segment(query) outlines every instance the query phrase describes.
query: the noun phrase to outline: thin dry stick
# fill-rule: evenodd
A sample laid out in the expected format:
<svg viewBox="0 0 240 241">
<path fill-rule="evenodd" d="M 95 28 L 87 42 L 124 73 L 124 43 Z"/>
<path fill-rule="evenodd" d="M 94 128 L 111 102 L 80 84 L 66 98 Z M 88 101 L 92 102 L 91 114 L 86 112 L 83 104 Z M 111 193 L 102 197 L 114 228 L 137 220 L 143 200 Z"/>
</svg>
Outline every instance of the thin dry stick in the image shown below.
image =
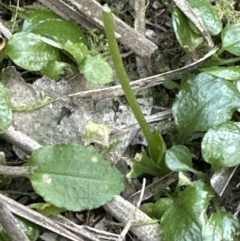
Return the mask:
<svg viewBox="0 0 240 241">
<path fill-rule="evenodd" d="M 9 211 L 8 207 L 1 198 L 0 200 L 0 222 L 5 230 L 12 241 L 30 241 L 29 239 L 25 233 L 22 229 L 19 223 L 14 215 Z"/>
<path fill-rule="evenodd" d="M 168 186 L 174 182 L 178 179 L 178 173 L 176 172 L 172 172 L 170 173 L 156 181 L 146 187 L 144 192 L 144 196 L 142 197 L 142 201 L 146 200 L 152 197 L 155 191 L 160 188 Z M 134 204 L 137 204 L 139 199 L 139 197 L 141 194 L 141 190 L 131 195 L 128 199 L 128 201 Z"/>
<path fill-rule="evenodd" d="M 160 226 L 158 223 L 154 223 L 152 219 L 147 215 L 141 211 L 133 205 L 124 199 L 120 196 L 116 196 L 108 203 L 104 205 L 104 209 L 121 222 L 123 223 L 127 223 L 128 221 L 128 215 L 136 208 L 135 215 L 135 222 L 140 222 L 145 225 L 140 225 L 138 226 L 132 225 L 130 229 L 134 234 L 138 236 L 139 240 L 144 241 L 161 241 L 160 230 Z"/>
<path fill-rule="evenodd" d="M 22 176 L 27 176 L 31 174 L 33 174 L 33 173 L 36 168 L 32 167 L 23 166 L 13 167 L 0 165 L 0 175 L 5 175 Z"/>
<path fill-rule="evenodd" d="M 8 130 L 0 136 L 14 145 L 28 154 L 30 154 L 35 150 L 43 146 L 41 146 L 41 145 L 32 139 L 28 136 L 21 132 L 16 130 L 15 129 L 13 126 L 10 126 Z"/>
<path fill-rule="evenodd" d="M 141 190 L 141 193 L 139 197 L 138 203 L 137 203 L 136 207 L 131 214 L 130 219 L 127 223 L 122 231 L 120 236 L 117 241 L 123 241 L 126 235 L 131 227 L 131 225 L 134 220 L 133 221 L 134 217 L 134 216 L 136 209 L 140 207 L 144 193 L 144 192 L 146 185 L 146 180 L 144 177 Z"/>
<path fill-rule="evenodd" d="M 4 35 L 8 40 L 12 35 L 12 34 L 10 30 L 5 26 L 1 19 L 0 20 L 0 34 L 1 32 L 3 36 Z"/>
<path fill-rule="evenodd" d="M 63 18 L 67 20 L 72 19 L 74 20 L 84 28 L 89 29 L 87 30 L 96 28 L 96 25 L 95 25 L 90 21 L 82 14 L 80 12 L 69 5 L 68 4 L 65 0 L 37 0 L 40 2 L 48 8 L 56 13 Z"/>
<path fill-rule="evenodd" d="M 84 240 L 75 234 L 66 229 L 62 226 L 56 223 L 50 219 L 35 211 L 17 202 L 12 199 L 7 197 L 4 195 L 0 193 L 0 200 L 7 205 L 10 211 L 18 216 L 28 220 L 56 233 L 73 241 L 84 241 Z M 21 239 L 16 240 L 19 241 L 23 239 Z"/>
<path fill-rule="evenodd" d="M 136 13 L 134 24 L 134 29 L 138 32 L 144 36 L 145 36 L 145 14 L 147 6 L 146 5 L 146 1 L 144 0 L 135 0 L 134 9 L 135 7 L 135 15 Z M 149 76 L 151 73 L 152 75 L 151 64 L 151 60 L 150 56 L 148 57 L 143 58 L 138 56 L 136 56 L 136 62 L 139 75 L 142 78 Z"/>
<path fill-rule="evenodd" d="M 87 226 L 83 225 L 79 225 L 68 219 L 60 215 L 56 216 L 51 217 L 52 220 L 62 225 L 66 228 L 72 231 L 77 234 L 79 234 L 85 238 L 90 240 L 93 241 L 99 241 L 103 239 L 110 240 L 118 240 L 116 239 L 120 236 L 119 235 L 102 230 L 97 229 Z"/>
</svg>

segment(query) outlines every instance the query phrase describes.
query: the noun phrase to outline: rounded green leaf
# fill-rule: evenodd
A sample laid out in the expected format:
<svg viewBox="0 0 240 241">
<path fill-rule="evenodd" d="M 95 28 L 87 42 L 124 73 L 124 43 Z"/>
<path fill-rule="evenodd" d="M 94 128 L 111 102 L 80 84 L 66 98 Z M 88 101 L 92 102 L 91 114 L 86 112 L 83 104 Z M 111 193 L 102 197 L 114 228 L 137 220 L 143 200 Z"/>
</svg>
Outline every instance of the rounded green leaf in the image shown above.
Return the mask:
<svg viewBox="0 0 240 241">
<path fill-rule="evenodd" d="M 23 68 L 32 71 L 39 71 L 50 61 L 57 60 L 59 54 L 57 49 L 47 44 L 42 41 L 40 36 L 32 33 L 21 32 L 13 35 L 9 40 L 6 48 L 5 49 L 5 53 L 11 58 L 14 63 Z"/>
<path fill-rule="evenodd" d="M 83 146 L 75 144 L 60 144 L 53 146 L 46 146 L 34 151 L 29 160 L 28 165 L 37 167 L 34 173 L 29 177 L 35 191 L 40 195 L 48 202 L 58 207 L 74 211 L 77 211 L 96 208 L 111 200 L 114 195 L 118 195 L 124 188 L 124 178 L 122 174 L 109 163 L 102 158 L 102 156 Z"/>
<path fill-rule="evenodd" d="M 165 160 L 165 162 L 168 168 L 173 171 L 190 171 L 194 173 L 197 171 L 192 167 L 192 157 L 190 152 L 188 148 L 184 146 L 180 145 L 176 145 L 178 146 L 174 146 L 166 151 Z"/>
<path fill-rule="evenodd" d="M 141 159 L 139 160 L 133 160 L 133 164 L 131 172 L 129 174 L 130 177 L 133 178 L 137 177 L 143 174 L 150 174 L 154 176 L 161 177 L 170 171 L 164 166 L 163 167 L 163 163 L 156 164 L 147 154 L 145 151 L 142 154 Z"/>
<path fill-rule="evenodd" d="M 12 113 L 9 96 L 7 90 L 1 82 L 0 85 L 0 133 L 3 133 L 8 129 L 12 122 Z"/>
<path fill-rule="evenodd" d="M 154 217 L 153 216 L 152 210 L 154 203 L 145 203 L 140 206 L 140 210 L 145 213 L 150 217 Z"/>
<path fill-rule="evenodd" d="M 201 68 L 200 70 L 204 72 L 208 73 L 214 76 L 228 80 L 236 80 L 236 81 L 240 80 L 240 66 L 235 66 L 223 67 L 217 66 L 213 66 L 211 67 Z"/>
<path fill-rule="evenodd" d="M 167 197 L 165 198 L 161 198 L 155 203 L 154 204 L 152 208 L 152 211 L 153 217 L 157 219 L 161 219 L 161 218 L 165 211 L 173 205 L 173 198 L 171 197 Z"/>
<path fill-rule="evenodd" d="M 64 74 L 64 70 L 68 67 L 69 67 L 69 64 L 62 62 L 57 61 L 53 60 L 55 61 L 50 61 L 42 68 L 41 73 L 49 78 L 53 80 L 57 80 L 59 77 L 59 75 Z"/>
<path fill-rule="evenodd" d="M 43 36 L 47 37 L 52 40 L 63 45 L 67 43 L 82 43 L 86 45 L 87 45 L 87 42 L 85 37 L 81 30 L 78 26 L 74 21 L 67 21 L 63 19 L 52 11 L 44 10 L 38 10 L 33 13 L 29 15 L 29 16 L 24 22 L 23 26 L 22 31 L 27 32 L 31 32 Z"/>
<path fill-rule="evenodd" d="M 213 126 L 221 123 L 231 119 L 233 113 L 236 109 L 240 107 L 240 96 L 238 91 L 232 83 L 220 78 L 215 77 L 206 73 L 199 73 L 194 79 L 190 79 L 183 87 L 183 88 L 179 93 L 173 106 L 173 113 L 176 124 L 177 125 L 179 141 L 182 143 L 188 139 L 192 132 L 197 131 L 205 131 Z"/>
<path fill-rule="evenodd" d="M 222 42 L 222 49 L 227 51 L 237 56 L 240 56 L 240 35 L 238 34 L 240 31 L 240 23 L 234 23 L 236 24 L 231 24 L 226 26 L 223 30 L 221 34 Z"/>
<path fill-rule="evenodd" d="M 201 229 L 202 225 L 206 222 L 206 210 L 209 204 L 209 201 L 213 198 L 214 194 L 210 187 L 198 181 L 199 182 L 194 182 L 192 186 L 187 187 L 184 191 L 178 193 L 178 196 L 174 197 L 172 205 L 165 211 L 161 219 L 161 230 L 163 234 L 164 241 L 174 241 L 202 241 L 202 233 Z"/>
<path fill-rule="evenodd" d="M 232 167 L 238 165 L 240 162 L 239 156 L 240 150 L 240 130 L 239 126 L 235 123 L 230 121 L 228 122 L 222 123 L 208 130 L 203 139 L 202 144 L 202 152 L 204 160 L 212 165 L 215 169 L 218 167 Z"/>
<path fill-rule="evenodd" d="M 79 70 L 80 68 L 80 71 L 88 81 L 94 84 L 105 84 L 109 83 L 113 81 L 113 71 L 109 64 L 100 56 L 98 55 L 94 56 L 88 55 L 85 59 L 80 65 Z"/>
<path fill-rule="evenodd" d="M 190 52 L 197 48 L 203 41 L 203 38 L 198 34 L 194 33 L 188 25 L 186 16 L 181 12 L 181 10 L 176 7 L 173 9 L 172 16 L 172 21 L 175 34 L 182 48 L 186 51 L 190 51 Z"/>
<path fill-rule="evenodd" d="M 202 21 L 204 25 L 210 34 L 210 35 L 214 36 L 220 33 L 222 29 L 222 22 L 220 17 L 216 8 L 209 3 L 209 2 L 201 0 L 188 0 L 191 6 L 196 14 Z M 199 33 L 196 29 L 196 28 L 190 20 L 188 22 L 191 29 L 197 33 Z"/>
<path fill-rule="evenodd" d="M 203 227 L 203 232 L 202 230 L 203 236 L 203 241 L 207 241 L 211 240 L 218 241 L 235 241 L 239 240 L 240 225 L 237 217 L 231 214 L 224 211 L 218 209 L 217 212 L 212 214 L 210 218 L 207 222 Z"/>
<path fill-rule="evenodd" d="M 89 55 L 89 51 L 87 47 L 85 47 L 87 46 L 81 43 L 76 43 L 74 44 L 68 44 L 64 45 L 63 49 L 72 55 L 76 61 L 78 65 L 80 65 L 82 61 L 86 58 L 87 55 Z"/>
</svg>

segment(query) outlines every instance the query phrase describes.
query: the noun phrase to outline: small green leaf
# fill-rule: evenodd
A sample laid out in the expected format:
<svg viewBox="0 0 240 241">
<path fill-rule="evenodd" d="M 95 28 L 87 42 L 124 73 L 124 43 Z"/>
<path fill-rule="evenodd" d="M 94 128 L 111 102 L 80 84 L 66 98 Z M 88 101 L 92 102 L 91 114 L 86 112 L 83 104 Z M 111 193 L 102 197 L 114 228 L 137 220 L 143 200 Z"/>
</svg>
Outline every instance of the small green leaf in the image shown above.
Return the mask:
<svg viewBox="0 0 240 241">
<path fill-rule="evenodd" d="M 86 45 L 87 45 L 87 42 L 85 37 L 81 30 L 78 26 L 74 21 L 67 21 L 63 19 L 52 11 L 44 10 L 39 10 L 35 11 L 31 14 L 29 16 L 24 22 L 22 30 L 24 32 L 30 32 L 41 35 L 53 40 L 53 41 L 62 45 L 64 45 L 67 43 L 82 43 Z"/>
<path fill-rule="evenodd" d="M 7 90 L 3 84 L 1 82 L 0 85 L 0 134 L 5 132 L 8 129 L 12 122 L 12 113 L 10 101 L 9 96 Z"/>
<path fill-rule="evenodd" d="M 5 49 L 5 53 L 11 58 L 14 63 L 23 68 L 32 71 L 39 71 L 50 61 L 54 61 L 58 59 L 59 54 L 57 49 L 47 44 L 42 41 L 40 36 L 32 33 L 21 32 L 13 35 L 9 40 L 7 45 Z"/>
<path fill-rule="evenodd" d="M 46 216 L 56 216 L 65 211 L 67 210 L 64 208 L 59 208 L 49 203 L 34 203 L 27 206 L 31 208 L 31 209 L 35 209 L 36 210 L 40 213 Z"/>
<path fill-rule="evenodd" d="M 198 181 L 193 183 L 193 186 L 188 187 L 183 191 L 178 193 L 178 196 L 174 198 L 173 203 L 167 210 L 163 215 L 161 221 L 161 228 L 163 235 L 165 241 L 184 241 L 182 240 L 191 241 L 202 241 L 201 227 L 203 226 L 206 221 L 206 210 L 209 204 L 209 201 L 213 198 L 214 194 L 210 187 Z"/>
<path fill-rule="evenodd" d="M 153 209 L 154 203 L 145 203 L 140 206 L 140 210 L 145 213 L 150 217 L 153 218 Z"/>
<path fill-rule="evenodd" d="M 221 34 L 222 42 L 222 50 L 225 50 L 237 56 L 240 56 L 240 37 L 238 33 L 239 33 L 240 29 L 240 23 L 234 23 L 236 24 L 231 24 L 226 26 L 223 30 Z"/>
<path fill-rule="evenodd" d="M 76 61 L 79 66 L 81 63 L 88 54 L 89 56 L 89 51 L 87 47 L 85 47 L 87 46 L 81 43 L 76 43 L 74 44 L 68 44 L 64 45 L 63 49 L 70 53 L 74 58 Z"/>
<path fill-rule="evenodd" d="M 172 206 L 174 201 L 172 197 L 164 197 L 166 198 L 161 198 L 155 203 L 154 204 L 152 208 L 152 213 L 153 217 L 157 219 L 161 219 L 166 210 Z"/>
<path fill-rule="evenodd" d="M 190 80 L 184 85 L 182 90 L 179 93 L 173 106 L 173 113 L 177 127 L 178 131 L 178 137 L 180 142 L 183 143 L 188 139 L 192 132 L 197 131 L 205 131 L 213 126 L 231 119 L 233 113 L 236 109 L 240 107 L 240 98 L 239 93 L 235 86 L 230 82 L 226 81 L 223 79 L 215 77 L 206 73 L 199 73 L 195 78 Z"/>
<path fill-rule="evenodd" d="M 165 161 L 168 168 L 173 171 L 189 171 L 194 173 L 198 173 L 197 172 L 192 166 L 192 157 L 190 152 L 188 148 L 184 146 L 180 145 L 176 145 L 166 151 Z"/>
<path fill-rule="evenodd" d="M 28 166 L 36 166 L 37 168 L 34 173 L 29 177 L 35 192 L 42 196 L 46 201 L 58 207 L 73 211 L 78 211 L 96 208 L 111 200 L 114 195 L 118 195 L 124 188 L 124 178 L 120 172 L 106 161 L 100 155 L 85 147 L 75 144 L 59 144 L 54 146 L 47 146 L 40 148 L 33 152 L 28 162 Z"/>
<path fill-rule="evenodd" d="M 172 21 L 175 34 L 181 46 L 185 51 L 190 52 L 197 48 L 203 41 L 203 38 L 199 35 L 193 32 L 187 23 L 187 18 L 181 11 L 181 10 L 176 7 L 173 9 L 172 16 Z"/>
<path fill-rule="evenodd" d="M 216 77 L 221 78 L 228 80 L 236 81 L 240 80 L 240 66 L 235 66 L 223 67 L 217 66 L 213 66 L 211 67 L 201 68 L 200 70 L 204 72 L 208 73 Z"/>
<path fill-rule="evenodd" d="M 216 211 L 218 212 L 212 214 L 210 218 L 207 222 L 203 227 L 202 234 L 203 232 L 203 241 L 207 241 L 211 240 L 218 241 L 238 241 L 239 239 L 240 226 L 238 218 L 229 213 L 227 213 L 221 210 Z"/>
<path fill-rule="evenodd" d="M 150 156 L 157 165 L 162 169 L 167 169 L 163 158 L 166 152 L 166 145 L 164 141 L 160 132 L 156 132 L 152 134 L 152 138 L 154 139 L 154 144 L 155 144 L 154 148 L 149 147 L 149 150 Z M 156 150 L 157 154 L 152 152 L 155 152 Z"/>
<path fill-rule="evenodd" d="M 64 68 L 65 70 L 68 66 L 69 68 L 69 64 L 62 62 L 57 61 L 53 60 L 55 61 L 50 61 L 42 68 L 41 73 L 49 78 L 53 80 L 56 80 L 60 77 L 58 76 L 64 74 Z"/>
<path fill-rule="evenodd" d="M 105 84 L 109 83 L 113 81 L 113 71 L 109 64 L 100 56 L 99 55 L 95 56 L 88 55 L 85 59 L 80 65 L 79 68 L 80 72 L 84 75 L 87 80 L 94 84 Z"/>
<path fill-rule="evenodd" d="M 172 80 L 168 80 L 168 81 L 163 82 L 163 86 L 168 89 L 170 90 L 177 89 L 179 89 L 177 90 L 181 89 L 180 84 L 179 84 Z"/>
<path fill-rule="evenodd" d="M 165 171 L 167 170 L 162 170 L 147 154 L 145 151 L 142 154 L 141 160 L 139 161 L 134 161 L 133 164 L 132 170 L 130 173 L 131 178 L 137 177 L 144 173 L 146 174 L 150 174 L 157 177 L 161 177 L 168 172 Z"/>
<path fill-rule="evenodd" d="M 217 10 L 217 9 L 208 2 L 200 0 L 188 0 L 189 3 L 198 17 L 203 23 L 206 28 L 210 34 L 210 35 L 214 36 L 220 33 L 222 29 L 222 22 Z M 199 32 L 190 20 L 189 21 L 189 25 L 194 32 L 199 33 Z"/>
<path fill-rule="evenodd" d="M 240 127 L 236 123 L 228 121 L 229 122 L 222 123 L 208 130 L 203 139 L 202 144 L 202 152 L 204 160 L 212 165 L 215 170 L 218 167 L 232 167 L 238 165 L 240 162 L 239 156 L 240 150 Z"/>
</svg>

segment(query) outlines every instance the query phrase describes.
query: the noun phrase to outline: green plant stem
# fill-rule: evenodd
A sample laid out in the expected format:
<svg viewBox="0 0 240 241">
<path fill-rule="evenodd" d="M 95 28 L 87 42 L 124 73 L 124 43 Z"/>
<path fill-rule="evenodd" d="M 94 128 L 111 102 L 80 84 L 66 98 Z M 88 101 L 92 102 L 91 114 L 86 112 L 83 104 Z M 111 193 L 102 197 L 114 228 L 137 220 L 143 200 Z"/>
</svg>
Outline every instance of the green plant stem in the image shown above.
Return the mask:
<svg viewBox="0 0 240 241">
<path fill-rule="evenodd" d="M 153 135 L 149 126 L 142 112 L 134 94 L 129 83 L 129 80 L 123 64 L 122 60 L 118 46 L 115 36 L 114 29 L 114 24 L 112 14 L 110 8 L 106 5 L 104 5 L 103 10 L 103 19 L 105 31 L 106 34 L 109 47 L 110 54 L 112 58 L 113 63 L 117 73 L 119 80 L 129 104 L 147 140 L 149 147 L 150 150 L 151 148 L 151 153 L 155 153 L 157 156 L 157 153 L 153 150 L 155 146 Z M 156 150 L 158 153 L 159 151 Z"/>
<path fill-rule="evenodd" d="M 218 65 L 225 65 L 232 64 L 236 62 L 239 62 L 240 61 L 240 57 L 234 57 L 236 58 L 232 58 L 230 59 L 224 60 L 218 63 L 219 62 L 213 62 L 213 66 Z"/>
</svg>

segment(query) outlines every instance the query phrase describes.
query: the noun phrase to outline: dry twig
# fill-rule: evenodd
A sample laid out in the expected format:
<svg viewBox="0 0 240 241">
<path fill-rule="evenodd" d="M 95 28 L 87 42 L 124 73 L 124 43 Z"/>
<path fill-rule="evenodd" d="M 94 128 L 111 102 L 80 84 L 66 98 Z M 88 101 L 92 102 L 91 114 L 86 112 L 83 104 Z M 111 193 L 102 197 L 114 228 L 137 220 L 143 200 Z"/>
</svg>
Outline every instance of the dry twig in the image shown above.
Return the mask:
<svg viewBox="0 0 240 241">
<path fill-rule="evenodd" d="M 18 240 L 25 241 L 30 241 L 29 239 L 23 230 L 22 230 L 20 225 L 15 216 L 9 211 L 8 207 L 3 200 L 0 199 L 0 222 L 5 230 L 12 241 L 20 241 Z"/>
</svg>

